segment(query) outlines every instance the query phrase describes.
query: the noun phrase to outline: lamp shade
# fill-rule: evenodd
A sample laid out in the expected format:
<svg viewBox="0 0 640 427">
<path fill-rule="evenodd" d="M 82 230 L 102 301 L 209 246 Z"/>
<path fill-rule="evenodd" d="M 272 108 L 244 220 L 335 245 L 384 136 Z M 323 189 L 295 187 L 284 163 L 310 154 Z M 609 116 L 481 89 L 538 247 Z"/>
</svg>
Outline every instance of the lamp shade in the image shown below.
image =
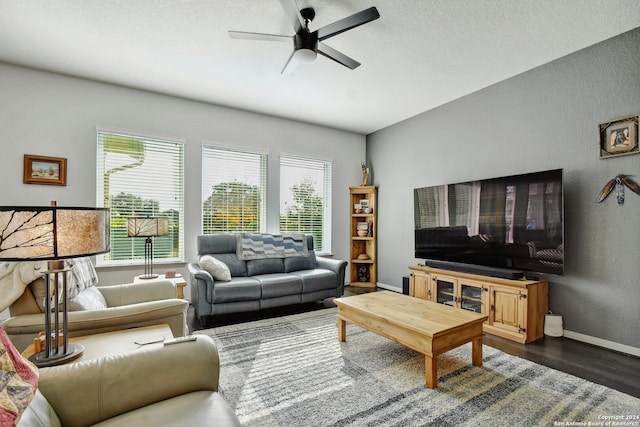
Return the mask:
<svg viewBox="0 0 640 427">
<path fill-rule="evenodd" d="M 110 251 L 110 211 L 106 208 L 74 207 L 28 207 L 0 207 L 0 260 L 9 261 L 38 260 L 57 260 L 105 253 Z"/>
<path fill-rule="evenodd" d="M 169 222 L 167 217 L 162 217 L 153 216 L 149 217 L 130 217 L 127 219 L 128 237 L 136 237 L 163 236 L 169 234 Z"/>
</svg>

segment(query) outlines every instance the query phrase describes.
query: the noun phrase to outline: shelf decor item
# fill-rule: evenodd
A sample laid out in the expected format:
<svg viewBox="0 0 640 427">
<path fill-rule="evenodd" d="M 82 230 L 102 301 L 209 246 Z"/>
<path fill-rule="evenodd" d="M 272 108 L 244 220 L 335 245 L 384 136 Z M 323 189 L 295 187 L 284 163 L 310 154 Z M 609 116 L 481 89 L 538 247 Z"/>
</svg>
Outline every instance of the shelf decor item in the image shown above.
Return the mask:
<svg viewBox="0 0 640 427">
<path fill-rule="evenodd" d="M 57 185 L 62 186 L 66 186 L 66 167 L 67 159 L 65 158 L 42 156 L 25 154 L 23 168 L 23 183 L 28 184 Z"/>
<path fill-rule="evenodd" d="M 127 227 L 129 237 L 146 237 L 145 244 L 145 252 L 144 275 L 140 276 L 141 279 L 151 279 L 159 277 L 153 273 L 153 244 L 152 237 L 157 236 L 164 236 L 169 234 L 169 223 L 167 217 L 148 216 L 146 217 L 129 217 Z"/>
<path fill-rule="evenodd" d="M 636 115 L 619 119 L 604 123 L 599 125 L 600 148 L 600 159 L 631 154 L 636 154 L 640 152 L 638 141 L 638 125 L 640 116 Z"/>
<path fill-rule="evenodd" d="M 68 343 L 67 270 L 64 266 L 64 259 L 83 257 L 110 252 L 110 210 L 103 208 L 79 207 L 57 207 L 53 201 L 51 207 L 0 207 L 0 233 L 3 237 L 0 247 L 0 261 L 49 261 L 48 270 L 44 272 L 45 284 L 45 314 L 44 349 L 28 358 L 38 367 L 52 366 L 68 362 L 81 356 L 85 350 L 82 345 Z"/>
</svg>

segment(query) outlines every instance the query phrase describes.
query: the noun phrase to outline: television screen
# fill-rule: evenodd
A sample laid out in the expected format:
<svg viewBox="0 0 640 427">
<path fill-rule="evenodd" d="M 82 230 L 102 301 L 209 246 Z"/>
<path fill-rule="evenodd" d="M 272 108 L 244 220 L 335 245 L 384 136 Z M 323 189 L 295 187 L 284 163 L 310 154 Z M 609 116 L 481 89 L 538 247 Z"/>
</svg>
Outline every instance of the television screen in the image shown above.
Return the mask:
<svg viewBox="0 0 640 427">
<path fill-rule="evenodd" d="M 426 261 L 427 265 L 436 261 L 514 270 L 562 275 L 564 271 L 564 249 L 563 176 L 562 169 L 546 171 L 467 182 L 414 189 L 415 247 L 415 257 Z"/>
</svg>

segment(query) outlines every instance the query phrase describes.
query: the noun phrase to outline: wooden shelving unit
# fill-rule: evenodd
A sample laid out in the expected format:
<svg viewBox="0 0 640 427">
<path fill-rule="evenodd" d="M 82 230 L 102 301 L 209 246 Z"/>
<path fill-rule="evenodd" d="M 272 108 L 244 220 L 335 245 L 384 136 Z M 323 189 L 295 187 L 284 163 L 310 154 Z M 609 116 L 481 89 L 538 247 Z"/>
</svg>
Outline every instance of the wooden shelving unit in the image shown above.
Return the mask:
<svg viewBox="0 0 640 427">
<path fill-rule="evenodd" d="M 350 256 L 351 260 L 350 275 L 350 285 L 361 287 L 376 287 L 377 281 L 377 245 L 376 241 L 377 233 L 377 186 L 359 186 L 350 188 L 350 229 L 351 235 Z M 361 209 L 356 209 L 356 205 L 361 205 Z"/>
</svg>

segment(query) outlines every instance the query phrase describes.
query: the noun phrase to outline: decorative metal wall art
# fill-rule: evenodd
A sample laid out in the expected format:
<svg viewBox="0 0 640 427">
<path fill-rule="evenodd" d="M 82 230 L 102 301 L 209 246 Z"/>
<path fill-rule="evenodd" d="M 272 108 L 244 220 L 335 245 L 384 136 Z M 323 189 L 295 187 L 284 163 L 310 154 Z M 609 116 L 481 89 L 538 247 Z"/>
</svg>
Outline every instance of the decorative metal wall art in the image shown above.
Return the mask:
<svg viewBox="0 0 640 427">
<path fill-rule="evenodd" d="M 625 185 L 627 187 L 640 196 L 640 186 L 626 175 L 620 174 L 610 180 L 606 184 L 601 191 L 597 199 L 597 202 L 600 203 L 605 200 L 615 187 L 617 200 L 619 205 L 623 205 L 625 200 L 624 189 Z"/>
</svg>

